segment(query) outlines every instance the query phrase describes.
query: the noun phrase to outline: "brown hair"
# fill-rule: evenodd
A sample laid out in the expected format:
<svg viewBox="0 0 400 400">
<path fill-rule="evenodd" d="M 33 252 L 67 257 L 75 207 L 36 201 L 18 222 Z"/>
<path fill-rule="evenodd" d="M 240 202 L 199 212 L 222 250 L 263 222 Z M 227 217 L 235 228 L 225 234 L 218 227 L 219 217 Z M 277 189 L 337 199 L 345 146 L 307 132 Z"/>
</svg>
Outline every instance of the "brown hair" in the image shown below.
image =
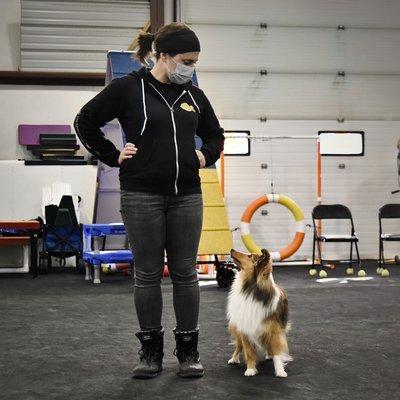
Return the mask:
<svg viewBox="0 0 400 400">
<path fill-rule="evenodd" d="M 138 35 L 133 41 L 130 47 L 131 50 L 136 50 L 136 53 L 134 57 L 142 63 L 146 63 L 146 58 L 152 50 L 152 45 L 154 41 L 155 54 L 157 61 L 160 57 L 160 53 L 157 47 L 157 42 L 167 39 L 170 35 L 183 30 L 191 30 L 188 26 L 180 22 L 173 22 L 158 29 L 155 34 L 142 30 Z M 169 54 L 173 56 L 176 54 Z"/>
</svg>

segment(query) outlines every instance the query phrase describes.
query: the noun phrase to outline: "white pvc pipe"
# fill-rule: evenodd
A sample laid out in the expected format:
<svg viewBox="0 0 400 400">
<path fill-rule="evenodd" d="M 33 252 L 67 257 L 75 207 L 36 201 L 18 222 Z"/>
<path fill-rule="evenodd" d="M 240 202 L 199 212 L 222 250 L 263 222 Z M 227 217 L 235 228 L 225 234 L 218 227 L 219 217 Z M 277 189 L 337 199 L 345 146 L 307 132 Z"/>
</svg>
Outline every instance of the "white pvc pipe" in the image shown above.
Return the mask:
<svg viewBox="0 0 400 400">
<path fill-rule="evenodd" d="M 99 284 L 101 283 L 100 278 L 100 265 L 97 265 L 93 264 L 94 274 L 93 284 Z M 102 237 L 100 236 L 94 236 L 94 254 L 100 254 L 100 248 L 99 241 L 100 241 Z"/>
<path fill-rule="evenodd" d="M 92 278 L 91 273 L 91 268 L 90 263 L 85 262 L 85 281 L 91 281 Z"/>
<path fill-rule="evenodd" d="M 304 265 L 312 265 L 312 261 L 280 261 L 278 262 L 273 262 L 273 266 L 288 266 L 295 265 L 293 266 Z"/>
<path fill-rule="evenodd" d="M 244 139 L 257 140 L 264 140 L 266 141 L 278 139 L 315 139 L 313 140 L 319 139 L 319 135 L 305 136 L 281 136 L 277 135 L 275 136 L 271 135 L 249 136 L 229 135 L 229 132 L 226 137 L 227 139 L 234 138 Z"/>
<path fill-rule="evenodd" d="M 93 283 L 95 284 L 99 284 L 101 283 L 100 278 L 100 265 L 95 265 L 93 266 L 94 268 L 94 278 Z"/>
</svg>

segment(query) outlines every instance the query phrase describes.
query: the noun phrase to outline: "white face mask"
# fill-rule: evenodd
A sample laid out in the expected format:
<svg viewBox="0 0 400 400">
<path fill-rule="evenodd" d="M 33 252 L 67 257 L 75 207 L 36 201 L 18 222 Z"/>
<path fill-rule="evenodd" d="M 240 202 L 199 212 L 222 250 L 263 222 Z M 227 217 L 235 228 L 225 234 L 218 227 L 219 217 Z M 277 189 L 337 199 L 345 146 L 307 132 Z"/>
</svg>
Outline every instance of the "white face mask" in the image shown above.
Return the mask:
<svg viewBox="0 0 400 400">
<path fill-rule="evenodd" d="M 172 82 L 176 84 L 184 84 L 188 82 L 192 79 L 195 70 L 195 66 L 189 66 L 176 62 L 171 56 L 171 60 L 172 59 L 176 65 L 176 69 L 172 72 L 168 70 L 168 76 L 171 82 Z"/>
</svg>

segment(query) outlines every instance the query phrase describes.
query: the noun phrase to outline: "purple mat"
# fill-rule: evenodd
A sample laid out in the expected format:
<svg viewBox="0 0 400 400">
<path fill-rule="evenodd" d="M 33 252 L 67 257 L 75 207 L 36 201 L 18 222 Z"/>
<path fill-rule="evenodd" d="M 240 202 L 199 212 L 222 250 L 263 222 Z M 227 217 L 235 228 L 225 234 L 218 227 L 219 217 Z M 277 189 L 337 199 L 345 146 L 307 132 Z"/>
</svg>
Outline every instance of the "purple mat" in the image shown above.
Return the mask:
<svg viewBox="0 0 400 400">
<path fill-rule="evenodd" d="M 71 129 L 70 125 L 32 125 L 22 124 L 18 126 L 19 138 L 19 144 L 24 145 L 40 145 L 39 139 L 39 135 L 48 133 L 61 134 L 71 134 Z"/>
</svg>

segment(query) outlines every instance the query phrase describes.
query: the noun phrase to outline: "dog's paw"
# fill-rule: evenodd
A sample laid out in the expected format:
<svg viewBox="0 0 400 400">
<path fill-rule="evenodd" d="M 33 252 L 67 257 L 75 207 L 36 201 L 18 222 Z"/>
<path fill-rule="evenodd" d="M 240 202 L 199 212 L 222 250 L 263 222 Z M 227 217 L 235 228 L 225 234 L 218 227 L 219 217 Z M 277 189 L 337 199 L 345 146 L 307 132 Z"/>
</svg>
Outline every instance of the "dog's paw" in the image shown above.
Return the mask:
<svg viewBox="0 0 400 400">
<path fill-rule="evenodd" d="M 279 371 L 278 371 L 275 373 L 276 377 L 283 378 L 285 378 L 289 375 L 283 370 Z"/>
<path fill-rule="evenodd" d="M 256 368 L 247 368 L 247 369 L 244 374 L 246 376 L 255 376 L 258 372 Z"/>
<path fill-rule="evenodd" d="M 232 358 L 228 360 L 228 363 L 229 365 L 240 364 L 240 362 L 239 358 L 232 357 Z"/>
</svg>

